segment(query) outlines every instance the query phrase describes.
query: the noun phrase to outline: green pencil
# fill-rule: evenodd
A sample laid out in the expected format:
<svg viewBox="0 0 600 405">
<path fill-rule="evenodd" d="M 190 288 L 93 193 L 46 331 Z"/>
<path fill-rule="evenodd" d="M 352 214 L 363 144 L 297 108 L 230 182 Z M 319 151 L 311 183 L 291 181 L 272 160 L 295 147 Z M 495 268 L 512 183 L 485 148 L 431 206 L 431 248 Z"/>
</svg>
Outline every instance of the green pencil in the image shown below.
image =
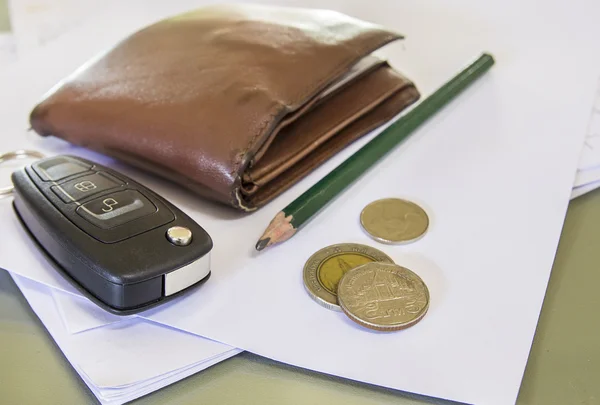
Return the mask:
<svg viewBox="0 0 600 405">
<path fill-rule="evenodd" d="M 327 204 L 374 164 L 391 150 L 423 123 L 441 109 L 493 66 L 494 58 L 490 55 L 485 53 L 427 98 L 417 105 L 409 112 L 369 142 L 277 214 L 270 223 L 256 245 L 256 249 L 260 251 L 272 245 L 283 242 L 290 238 Z"/>
</svg>

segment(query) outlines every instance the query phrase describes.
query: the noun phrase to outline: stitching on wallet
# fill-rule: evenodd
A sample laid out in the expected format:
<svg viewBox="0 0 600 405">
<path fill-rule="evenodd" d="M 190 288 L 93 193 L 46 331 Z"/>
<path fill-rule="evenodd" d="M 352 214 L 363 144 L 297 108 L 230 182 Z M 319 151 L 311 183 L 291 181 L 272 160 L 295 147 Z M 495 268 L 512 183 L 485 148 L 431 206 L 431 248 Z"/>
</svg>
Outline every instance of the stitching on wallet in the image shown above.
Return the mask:
<svg viewBox="0 0 600 405">
<path fill-rule="evenodd" d="M 246 212 L 250 212 L 254 211 L 258 208 L 244 205 L 247 202 L 241 197 L 241 193 L 239 188 L 236 188 L 233 193 L 236 201 L 239 208 Z"/>
</svg>

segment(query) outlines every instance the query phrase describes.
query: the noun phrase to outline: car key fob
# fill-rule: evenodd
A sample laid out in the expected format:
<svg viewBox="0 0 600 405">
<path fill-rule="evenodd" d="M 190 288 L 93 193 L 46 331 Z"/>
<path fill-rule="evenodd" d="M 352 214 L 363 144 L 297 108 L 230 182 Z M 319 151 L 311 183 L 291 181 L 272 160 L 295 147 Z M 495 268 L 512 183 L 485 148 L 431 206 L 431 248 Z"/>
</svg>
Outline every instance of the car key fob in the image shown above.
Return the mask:
<svg viewBox="0 0 600 405">
<path fill-rule="evenodd" d="M 104 166 L 74 156 L 57 156 L 40 160 L 12 174 L 15 198 L 13 206 L 22 223 L 55 267 L 77 288 L 98 305 L 113 313 L 123 315 L 136 313 L 163 303 L 207 279 L 210 274 L 210 254 L 213 244 L 207 232 L 179 209 L 152 191 L 129 178 Z"/>
</svg>

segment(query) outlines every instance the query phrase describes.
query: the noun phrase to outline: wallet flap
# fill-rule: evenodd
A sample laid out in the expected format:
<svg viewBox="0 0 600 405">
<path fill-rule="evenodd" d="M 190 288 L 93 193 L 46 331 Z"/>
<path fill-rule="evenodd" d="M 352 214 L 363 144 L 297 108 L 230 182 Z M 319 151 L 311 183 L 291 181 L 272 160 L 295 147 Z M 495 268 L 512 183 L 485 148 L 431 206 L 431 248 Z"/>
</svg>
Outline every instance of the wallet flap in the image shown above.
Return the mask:
<svg viewBox="0 0 600 405">
<path fill-rule="evenodd" d="M 375 69 L 379 66 L 386 63 L 386 61 L 372 55 L 368 55 L 350 68 L 347 73 L 342 76 L 305 103 L 298 109 L 289 112 L 275 127 L 265 139 L 257 150 L 253 153 L 252 158 L 247 166 L 250 167 L 255 166 L 257 162 L 261 160 L 264 154 L 271 148 L 271 144 L 280 136 L 280 131 L 285 128 L 293 124 L 298 118 L 302 118 L 320 105 L 327 102 L 332 98 L 349 87 L 354 85 L 355 82 Z"/>
<path fill-rule="evenodd" d="M 379 106 L 342 129 L 336 136 L 329 139 L 286 171 L 284 176 L 279 176 L 261 187 L 257 188 L 253 194 L 246 198 L 249 205 L 260 207 L 290 187 L 336 153 L 340 151 L 350 143 L 358 139 L 365 134 L 387 122 L 420 97 L 415 87 L 408 87 L 403 91 L 396 92 Z"/>
<path fill-rule="evenodd" d="M 302 116 L 302 120 L 296 120 L 280 130 L 264 155 L 243 173 L 243 190 L 246 195 L 252 194 L 256 188 L 262 186 L 277 177 L 311 153 L 317 148 L 344 128 L 368 112 L 374 109 L 391 96 L 407 87 L 413 85 L 410 81 L 385 64 L 366 74 L 329 97 L 326 101 L 318 104 Z"/>
</svg>

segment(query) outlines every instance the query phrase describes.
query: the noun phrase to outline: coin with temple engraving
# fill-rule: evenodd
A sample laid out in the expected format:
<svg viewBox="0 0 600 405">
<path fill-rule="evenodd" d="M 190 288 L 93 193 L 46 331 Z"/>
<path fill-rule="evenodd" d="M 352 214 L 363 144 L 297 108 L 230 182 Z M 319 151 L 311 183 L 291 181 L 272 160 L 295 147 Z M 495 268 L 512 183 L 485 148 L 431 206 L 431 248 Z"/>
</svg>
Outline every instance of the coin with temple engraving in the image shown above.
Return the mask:
<svg viewBox="0 0 600 405">
<path fill-rule="evenodd" d="M 402 199 L 394 198 L 387 198 L 372 202 L 363 209 L 360 216 L 360 221 L 363 228 L 371 237 L 380 242 L 391 244 L 398 244 L 412 242 L 422 237 L 426 232 L 429 226 L 429 219 L 427 213 L 420 207 L 416 204 Z"/>
<path fill-rule="evenodd" d="M 368 328 L 381 331 L 393 331 L 407 328 L 416 324 L 425 316 L 429 307 L 430 298 L 428 288 L 420 277 L 410 270 L 395 264 L 379 263 L 373 262 L 355 268 L 347 272 L 340 281 L 338 287 L 338 301 L 341 308 L 348 317 L 357 323 Z"/>
<path fill-rule="evenodd" d="M 358 266 L 372 262 L 378 262 L 393 263 L 392 259 L 384 253 L 372 247 L 360 244 L 348 243 L 329 246 L 318 251 L 309 258 L 304 267 L 303 274 L 304 284 L 307 291 L 311 298 L 321 305 L 332 310 L 341 311 L 337 298 L 337 289 L 339 281 L 346 272 Z"/>
</svg>

